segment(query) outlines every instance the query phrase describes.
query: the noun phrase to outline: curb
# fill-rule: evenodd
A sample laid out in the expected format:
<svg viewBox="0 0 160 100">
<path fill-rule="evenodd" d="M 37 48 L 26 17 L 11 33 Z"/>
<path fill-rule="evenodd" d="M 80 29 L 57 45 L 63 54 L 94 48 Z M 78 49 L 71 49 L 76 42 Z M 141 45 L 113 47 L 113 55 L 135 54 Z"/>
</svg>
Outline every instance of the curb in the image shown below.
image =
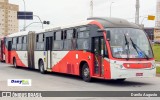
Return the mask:
<svg viewBox="0 0 160 100">
<path fill-rule="evenodd" d="M 156 66 L 160 66 L 159 62 L 157 65 L 156 63 Z"/>
</svg>

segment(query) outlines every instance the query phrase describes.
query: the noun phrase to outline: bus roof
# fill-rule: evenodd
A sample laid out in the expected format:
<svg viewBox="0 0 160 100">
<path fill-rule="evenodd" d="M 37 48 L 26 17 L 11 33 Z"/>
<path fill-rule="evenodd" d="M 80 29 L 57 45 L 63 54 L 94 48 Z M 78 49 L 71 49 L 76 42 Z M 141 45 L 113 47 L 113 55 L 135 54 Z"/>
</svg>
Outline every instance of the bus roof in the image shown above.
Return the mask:
<svg viewBox="0 0 160 100">
<path fill-rule="evenodd" d="M 99 22 L 103 25 L 104 28 L 141 28 L 139 26 L 131 22 L 128 22 L 127 20 L 119 18 L 104 17 L 94 17 L 86 19 L 89 20 L 95 20 Z"/>
<path fill-rule="evenodd" d="M 29 31 L 22 31 L 15 33 L 14 33 L 6 36 L 9 37 L 13 37 L 20 36 L 27 35 Z"/>
<path fill-rule="evenodd" d="M 93 21 L 96 21 L 102 24 L 104 28 L 139 28 L 139 29 L 141 28 L 137 25 L 133 23 L 129 22 L 126 20 L 118 18 L 102 17 L 91 17 L 93 18 L 89 18 L 85 21 L 81 21 L 80 23 L 74 23 L 69 25 L 65 25 L 58 27 L 49 27 L 44 29 L 36 30 L 35 31 L 36 34 L 40 33 L 47 32 L 55 30 L 62 29 L 70 28 L 80 26 L 87 25 Z M 8 35 L 8 37 L 13 37 L 26 35 L 30 32 L 28 31 L 21 31 L 23 32 L 19 32 Z"/>
<path fill-rule="evenodd" d="M 79 26 L 87 25 L 94 20 L 85 20 L 87 21 L 82 21 L 78 23 L 76 23 L 65 25 L 58 25 L 61 27 L 50 27 L 45 29 L 44 31 L 46 31 L 46 32 L 60 29 L 65 29 Z M 40 33 L 42 31 L 38 31 L 35 33 Z"/>
<path fill-rule="evenodd" d="M 80 23 L 76 23 L 68 25 L 64 25 L 60 27 L 54 27 L 52 26 L 51 28 L 51 26 L 47 28 L 38 30 L 35 30 L 36 35 L 37 34 L 40 33 L 47 32 L 55 30 L 68 28 L 73 27 L 79 26 L 86 25 L 94 20 L 88 20 L 86 21 L 81 21 Z M 26 35 L 31 31 L 23 31 L 15 33 L 14 33 L 7 36 L 7 37 L 11 37 L 22 36 Z"/>
</svg>

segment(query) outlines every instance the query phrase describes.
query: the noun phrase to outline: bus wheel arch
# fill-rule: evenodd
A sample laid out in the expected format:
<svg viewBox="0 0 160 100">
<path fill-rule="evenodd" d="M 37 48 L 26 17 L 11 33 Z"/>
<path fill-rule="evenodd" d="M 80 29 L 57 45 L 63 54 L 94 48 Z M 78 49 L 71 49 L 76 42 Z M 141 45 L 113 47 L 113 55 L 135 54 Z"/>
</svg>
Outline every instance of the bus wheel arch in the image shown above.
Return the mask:
<svg viewBox="0 0 160 100">
<path fill-rule="evenodd" d="M 87 62 L 85 61 L 83 61 L 80 63 L 79 70 L 80 75 L 85 82 L 90 82 L 91 81 L 90 70 L 90 69 Z"/>
</svg>

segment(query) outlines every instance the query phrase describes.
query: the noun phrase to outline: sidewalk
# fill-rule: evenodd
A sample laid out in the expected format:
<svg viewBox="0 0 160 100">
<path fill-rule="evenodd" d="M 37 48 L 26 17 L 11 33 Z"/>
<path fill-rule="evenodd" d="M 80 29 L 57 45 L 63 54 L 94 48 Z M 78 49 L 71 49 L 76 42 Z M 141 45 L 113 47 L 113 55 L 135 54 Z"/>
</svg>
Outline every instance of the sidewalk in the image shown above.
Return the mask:
<svg viewBox="0 0 160 100">
<path fill-rule="evenodd" d="M 156 62 L 156 66 L 159 66 L 160 68 L 160 62 Z"/>
<path fill-rule="evenodd" d="M 160 74 L 156 74 L 157 77 L 160 77 Z"/>
<path fill-rule="evenodd" d="M 160 67 L 160 62 L 156 62 L 156 66 L 159 67 Z M 160 77 L 160 73 L 159 73 L 155 75 L 158 77 Z"/>
</svg>

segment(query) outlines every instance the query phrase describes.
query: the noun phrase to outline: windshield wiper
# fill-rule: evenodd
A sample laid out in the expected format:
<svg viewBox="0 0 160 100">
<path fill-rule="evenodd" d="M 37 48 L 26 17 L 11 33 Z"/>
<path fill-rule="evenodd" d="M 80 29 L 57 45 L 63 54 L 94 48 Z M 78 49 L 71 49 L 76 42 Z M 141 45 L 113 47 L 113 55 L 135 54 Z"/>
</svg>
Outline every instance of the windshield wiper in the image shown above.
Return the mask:
<svg viewBox="0 0 160 100">
<path fill-rule="evenodd" d="M 138 49 L 143 53 L 148 61 L 149 58 L 147 55 L 143 50 L 140 49 L 140 48 L 137 46 L 137 44 L 134 43 L 133 40 L 130 38 L 133 47 L 136 51 L 138 53 L 138 56 L 140 52 L 138 52 Z M 138 49 L 137 49 L 138 48 Z"/>
<path fill-rule="evenodd" d="M 125 34 L 124 33 L 125 41 L 125 46 L 127 46 L 126 53 L 127 53 L 127 57 L 126 60 L 129 60 L 129 52 L 130 54 L 129 49 L 129 43 Z"/>
</svg>

